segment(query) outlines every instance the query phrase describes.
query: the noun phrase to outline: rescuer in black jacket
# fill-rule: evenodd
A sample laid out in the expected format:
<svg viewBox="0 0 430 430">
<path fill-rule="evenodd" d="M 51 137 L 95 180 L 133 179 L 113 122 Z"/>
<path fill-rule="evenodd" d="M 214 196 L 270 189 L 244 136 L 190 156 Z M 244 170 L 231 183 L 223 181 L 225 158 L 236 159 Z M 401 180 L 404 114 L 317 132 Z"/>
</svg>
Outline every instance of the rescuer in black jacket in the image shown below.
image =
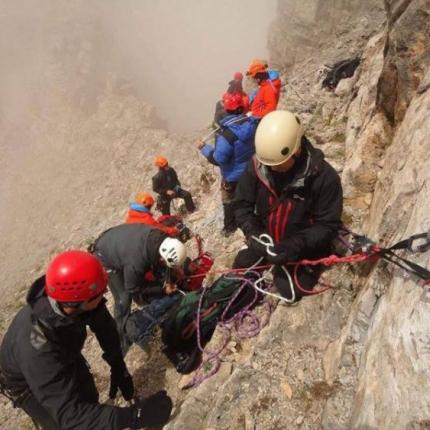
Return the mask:
<svg viewBox="0 0 430 430">
<path fill-rule="evenodd" d="M 324 158 L 322 151 L 313 147 L 303 134 L 303 129 L 298 119 L 292 113 L 285 111 L 274 111 L 263 118 L 257 129 L 255 142 L 256 146 L 256 155 L 249 163 L 245 172 L 240 178 L 235 196 L 235 215 L 237 224 L 241 228 L 248 240 L 248 248 L 239 252 L 234 263 L 234 267 L 249 267 L 261 258 L 260 263 L 268 262 L 274 264 L 275 285 L 284 297 L 292 301 L 299 299 L 304 293 L 297 288 L 293 270 L 284 264 L 304 259 L 315 259 L 330 255 L 332 242 L 341 226 L 342 198 L 342 189 L 339 176 Z M 321 270 L 320 266 L 301 266 L 298 271 L 298 280 L 301 287 L 309 290 L 317 283 Z"/>
<path fill-rule="evenodd" d="M 191 213 L 195 210 L 195 206 L 191 194 L 182 188 L 175 170 L 168 165 L 168 160 L 164 157 L 160 156 L 156 158 L 154 163 L 159 169 L 157 174 L 152 179 L 152 185 L 153 191 L 159 195 L 157 201 L 157 208 L 161 211 L 163 215 L 170 215 L 170 204 L 172 199 L 176 198 L 180 198 L 184 199 L 187 211 Z"/>
<path fill-rule="evenodd" d="M 146 426 L 165 423 L 170 415 L 171 401 L 163 391 L 134 406 L 123 408 L 99 404 L 97 390 L 87 364 L 82 354 L 82 350 L 86 337 L 86 326 L 93 331 L 103 351 L 103 358 L 111 368 L 111 382 L 109 396 L 114 399 L 119 388 L 125 400 L 132 400 L 134 393 L 133 382 L 122 357 L 119 340 L 114 321 L 107 310 L 103 296 L 106 290 L 107 276 L 101 264 L 95 256 L 81 251 L 67 251 L 55 257 L 48 267 L 47 273 L 33 284 L 27 296 L 27 305 L 18 312 L 4 337 L 0 351 L 0 387 L 2 392 L 45 430 L 69 430 L 142 428 Z"/>
<path fill-rule="evenodd" d="M 129 332 L 133 326 L 126 327 L 130 314 L 132 299 L 139 305 L 149 301 L 154 296 L 159 298 L 165 294 L 170 295 L 177 290 L 169 277 L 154 284 L 145 279 L 145 274 L 150 271 L 155 274 L 163 270 L 177 268 L 182 265 L 186 257 L 186 249 L 183 243 L 176 239 L 170 237 L 165 233 L 157 228 L 144 224 L 122 224 L 109 229 L 100 235 L 94 245 L 94 253 L 101 260 L 109 275 L 109 286 L 115 301 L 114 310 L 114 316 L 120 336 L 124 354 L 137 334 Z"/>
</svg>

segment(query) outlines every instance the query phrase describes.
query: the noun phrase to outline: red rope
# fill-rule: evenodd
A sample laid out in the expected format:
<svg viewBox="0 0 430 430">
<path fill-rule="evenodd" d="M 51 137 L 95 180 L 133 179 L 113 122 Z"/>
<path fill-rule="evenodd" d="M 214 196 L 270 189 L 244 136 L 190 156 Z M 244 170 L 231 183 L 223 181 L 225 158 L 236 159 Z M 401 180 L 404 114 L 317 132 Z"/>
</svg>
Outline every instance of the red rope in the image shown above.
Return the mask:
<svg viewBox="0 0 430 430">
<path fill-rule="evenodd" d="M 370 254 L 359 253 L 344 257 L 339 257 L 335 255 L 332 255 L 324 258 L 313 260 L 304 259 L 297 262 L 292 262 L 286 263 L 283 265 L 294 266 L 304 266 L 309 265 L 313 266 L 318 265 L 331 266 L 337 264 L 362 262 L 367 260 L 371 260 L 380 258 L 380 256 L 376 254 Z M 216 270 L 209 273 L 219 274 L 236 273 L 247 271 L 251 268 L 237 268 L 235 269 L 228 269 Z M 272 264 L 267 264 L 263 265 L 252 267 L 252 271 L 253 270 L 267 269 L 273 266 Z M 207 274 L 198 274 L 196 275 L 190 275 L 185 278 L 188 278 L 204 277 Z"/>
<path fill-rule="evenodd" d="M 309 290 L 304 288 L 300 283 L 298 277 L 298 270 L 300 266 L 311 266 L 322 265 L 328 267 L 338 264 L 349 263 L 355 263 L 380 259 L 378 252 L 380 248 L 375 246 L 372 250 L 375 253 L 369 254 L 360 252 L 349 256 L 341 257 L 334 255 L 314 260 L 304 259 L 297 262 L 293 262 L 285 263 L 285 266 L 293 266 L 293 277 L 296 288 L 301 292 L 307 295 L 316 295 L 321 294 L 332 288 L 332 285 L 322 279 L 318 282 L 324 285 L 322 288 L 315 290 Z M 230 269 L 216 270 L 209 273 L 219 274 L 238 273 L 250 270 L 250 268 L 237 268 L 235 269 Z M 257 270 L 268 269 L 272 267 L 272 264 L 268 264 L 252 267 L 252 270 Z M 186 277 L 188 279 L 207 276 L 205 274 L 199 274 L 195 275 L 190 275 Z"/>
</svg>

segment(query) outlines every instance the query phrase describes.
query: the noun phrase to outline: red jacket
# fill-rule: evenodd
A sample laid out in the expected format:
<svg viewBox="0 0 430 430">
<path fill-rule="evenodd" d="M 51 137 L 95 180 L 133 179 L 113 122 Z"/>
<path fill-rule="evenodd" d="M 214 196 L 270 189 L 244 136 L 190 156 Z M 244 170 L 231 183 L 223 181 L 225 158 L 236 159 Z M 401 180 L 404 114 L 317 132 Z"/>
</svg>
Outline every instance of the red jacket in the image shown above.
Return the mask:
<svg viewBox="0 0 430 430">
<path fill-rule="evenodd" d="M 252 114 L 253 116 L 261 118 L 270 112 L 276 110 L 280 95 L 281 82 L 279 78 L 274 80 L 266 80 L 261 83 L 258 91 L 252 103 L 251 108 Z"/>
<path fill-rule="evenodd" d="M 153 226 L 161 230 L 170 236 L 178 236 L 178 230 L 174 227 L 166 226 L 156 221 L 152 213 L 148 212 L 143 212 L 131 209 L 130 209 L 127 215 L 125 222 L 126 224 L 141 223 Z"/>
</svg>

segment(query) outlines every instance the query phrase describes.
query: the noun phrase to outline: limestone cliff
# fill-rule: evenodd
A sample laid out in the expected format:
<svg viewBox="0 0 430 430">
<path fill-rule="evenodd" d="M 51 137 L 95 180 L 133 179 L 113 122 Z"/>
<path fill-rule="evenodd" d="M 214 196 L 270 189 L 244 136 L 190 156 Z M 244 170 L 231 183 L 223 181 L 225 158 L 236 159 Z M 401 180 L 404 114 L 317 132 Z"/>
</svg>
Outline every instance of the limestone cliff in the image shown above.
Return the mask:
<svg viewBox="0 0 430 430">
<path fill-rule="evenodd" d="M 230 351 L 218 376 L 190 392 L 179 414 L 167 429 L 317 429 L 422 429 L 430 427 L 430 391 L 427 382 L 430 370 L 429 341 L 429 291 L 414 280 L 382 262 L 369 272 L 354 267 L 331 270 L 329 276 L 335 288 L 323 296 L 304 299 L 297 307 L 278 306 L 271 318 L 270 323 L 255 341 L 246 343 L 240 360 Z M 384 244 L 389 244 L 415 233 L 429 230 L 430 164 L 429 117 L 430 1 L 366 2 L 315 2 L 280 1 L 278 18 L 270 39 L 273 63 L 284 66 L 288 82 L 280 105 L 300 113 L 311 136 L 341 173 L 345 191 L 345 222 Z M 361 57 L 361 64 L 353 78 L 341 82 L 334 94 L 321 91 L 319 72 L 325 60 L 337 61 L 358 53 Z M 429 267 L 429 252 L 412 256 L 417 262 Z M 352 36 L 361 42 L 356 45 L 350 44 Z"/>
</svg>

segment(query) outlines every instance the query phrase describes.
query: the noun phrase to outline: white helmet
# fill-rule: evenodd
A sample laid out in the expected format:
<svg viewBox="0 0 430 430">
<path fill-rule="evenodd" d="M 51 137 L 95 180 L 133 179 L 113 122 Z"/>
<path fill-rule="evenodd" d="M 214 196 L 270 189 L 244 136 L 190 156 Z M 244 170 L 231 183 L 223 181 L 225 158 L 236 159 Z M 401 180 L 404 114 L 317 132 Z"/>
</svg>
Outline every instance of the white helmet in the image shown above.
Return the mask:
<svg viewBox="0 0 430 430">
<path fill-rule="evenodd" d="M 273 111 L 263 117 L 256 130 L 255 143 L 256 157 L 262 164 L 270 166 L 276 166 L 282 164 L 294 155 L 300 146 L 301 140 L 304 133 L 303 128 L 298 119 L 294 114 L 288 111 Z"/>
<path fill-rule="evenodd" d="M 159 248 L 159 253 L 169 268 L 174 268 L 182 265 L 186 257 L 186 249 L 184 244 L 177 239 L 169 237 L 164 239 Z"/>
</svg>

